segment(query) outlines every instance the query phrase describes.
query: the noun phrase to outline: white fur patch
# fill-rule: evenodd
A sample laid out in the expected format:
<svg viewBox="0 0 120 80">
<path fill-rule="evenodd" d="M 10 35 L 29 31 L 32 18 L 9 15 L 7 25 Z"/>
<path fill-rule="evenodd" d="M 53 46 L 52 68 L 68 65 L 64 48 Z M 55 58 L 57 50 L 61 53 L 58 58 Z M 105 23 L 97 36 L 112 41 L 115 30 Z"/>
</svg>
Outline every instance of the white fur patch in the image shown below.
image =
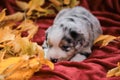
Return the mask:
<svg viewBox="0 0 120 80">
<path fill-rule="evenodd" d="M 58 46 L 62 38 L 64 33 L 62 29 L 59 27 L 53 27 L 55 28 L 51 31 L 50 32 L 48 35 L 48 39 L 49 39 L 53 46 Z"/>
</svg>

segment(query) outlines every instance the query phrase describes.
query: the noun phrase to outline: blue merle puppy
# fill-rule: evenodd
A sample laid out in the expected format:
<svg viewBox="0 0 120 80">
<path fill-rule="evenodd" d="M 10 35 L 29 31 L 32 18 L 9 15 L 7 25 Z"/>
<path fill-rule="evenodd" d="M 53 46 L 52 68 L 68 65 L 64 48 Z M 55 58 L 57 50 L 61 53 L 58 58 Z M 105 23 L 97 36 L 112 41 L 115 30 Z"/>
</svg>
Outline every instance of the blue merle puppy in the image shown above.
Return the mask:
<svg viewBox="0 0 120 80">
<path fill-rule="evenodd" d="M 94 40 L 100 35 L 102 34 L 102 30 L 99 22 L 97 18 L 90 13 L 89 11 L 82 7 L 78 6 L 77 7 L 64 9 L 60 11 L 56 17 L 52 26 L 50 26 L 46 32 L 46 40 L 44 42 L 43 47 L 45 51 L 45 57 L 55 63 L 56 62 L 65 60 L 72 61 L 81 61 L 85 59 L 86 59 L 91 52 L 91 48 L 93 45 Z"/>
</svg>

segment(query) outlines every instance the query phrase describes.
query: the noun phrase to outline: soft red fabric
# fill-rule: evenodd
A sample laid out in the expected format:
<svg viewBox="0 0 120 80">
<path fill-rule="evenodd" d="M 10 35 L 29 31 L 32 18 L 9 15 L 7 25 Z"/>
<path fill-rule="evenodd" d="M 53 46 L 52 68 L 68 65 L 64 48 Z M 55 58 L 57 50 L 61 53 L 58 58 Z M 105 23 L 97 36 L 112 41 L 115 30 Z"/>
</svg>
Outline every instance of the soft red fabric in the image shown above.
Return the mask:
<svg viewBox="0 0 120 80">
<path fill-rule="evenodd" d="M 119 62 L 120 60 L 120 42 L 111 42 L 108 46 L 101 48 L 98 47 L 100 46 L 95 46 L 93 47 L 93 51 L 89 58 L 85 60 L 82 62 L 71 62 L 67 61 L 61 62 L 55 64 L 55 69 L 53 70 L 51 70 L 47 67 L 42 68 L 39 72 L 35 73 L 31 79 L 29 80 L 120 80 L 120 77 L 116 77 L 106 78 L 106 72 L 112 68 L 116 67 L 117 62 Z M 104 34 L 108 34 L 116 36 L 120 36 L 120 0 L 80 0 L 80 5 L 85 7 L 91 11 L 100 21 Z M 51 25 L 52 25 L 54 17 L 53 18 L 47 17 L 49 18 L 44 18 L 37 20 L 38 26 L 39 24 L 39 29 L 37 33 L 34 37 L 33 41 L 37 42 L 41 45 L 43 42 L 45 33 L 44 33 L 47 28 Z M 18 10 L 15 4 L 14 0 L 1 0 L 0 3 L 0 10 L 6 7 L 7 9 L 7 13 L 10 14 L 14 13 L 14 12 L 18 11 Z"/>
</svg>

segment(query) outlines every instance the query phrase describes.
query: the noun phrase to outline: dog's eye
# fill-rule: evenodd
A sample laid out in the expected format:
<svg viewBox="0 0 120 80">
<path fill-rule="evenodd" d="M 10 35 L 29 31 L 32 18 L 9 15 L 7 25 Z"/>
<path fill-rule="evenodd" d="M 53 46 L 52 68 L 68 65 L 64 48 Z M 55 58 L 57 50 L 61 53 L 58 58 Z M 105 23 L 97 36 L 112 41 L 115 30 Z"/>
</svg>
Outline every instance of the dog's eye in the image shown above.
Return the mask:
<svg viewBox="0 0 120 80">
<path fill-rule="evenodd" d="M 47 47 L 52 48 L 52 45 L 51 45 L 47 43 L 46 42 L 47 46 Z"/>
<path fill-rule="evenodd" d="M 48 45 L 49 48 L 52 48 L 52 45 Z"/>
<path fill-rule="evenodd" d="M 65 51 L 69 51 L 71 48 L 72 47 L 68 46 L 65 45 L 60 48 Z"/>
</svg>

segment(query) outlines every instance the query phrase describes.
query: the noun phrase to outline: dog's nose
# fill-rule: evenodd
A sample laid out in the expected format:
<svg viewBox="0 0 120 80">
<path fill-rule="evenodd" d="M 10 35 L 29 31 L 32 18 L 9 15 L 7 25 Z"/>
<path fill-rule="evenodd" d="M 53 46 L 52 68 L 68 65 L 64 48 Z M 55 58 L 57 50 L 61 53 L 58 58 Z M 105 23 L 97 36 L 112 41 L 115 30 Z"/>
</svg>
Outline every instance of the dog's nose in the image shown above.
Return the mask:
<svg viewBox="0 0 120 80">
<path fill-rule="evenodd" d="M 50 58 L 50 60 L 54 63 L 55 63 L 59 60 L 56 58 Z"/>
</svg>

